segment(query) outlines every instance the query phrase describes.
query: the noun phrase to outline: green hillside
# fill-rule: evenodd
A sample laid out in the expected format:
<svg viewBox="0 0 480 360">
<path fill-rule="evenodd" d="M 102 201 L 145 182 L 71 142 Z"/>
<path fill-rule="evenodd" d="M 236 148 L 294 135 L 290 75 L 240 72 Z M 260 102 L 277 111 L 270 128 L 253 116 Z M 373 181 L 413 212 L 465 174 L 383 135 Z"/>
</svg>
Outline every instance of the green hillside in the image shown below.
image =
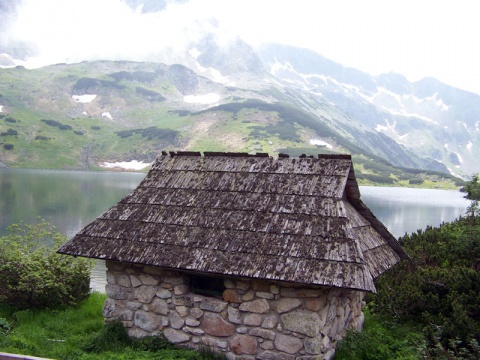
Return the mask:
<svg viewBox="0 0 480 360">
<path fill-rule="evenodd" d="M 20 67 L 0 70 L 0 164 L 10 167 L 59 169 L 102 169 L 103 162 L 136 161 L 152 162 L 162 150 L 233 151 L 300 154 L 315 155 L 319 153 L 348 153 L 354 156 L 358 179 L 363 183 L 380 183 L 384 184 L 455 187 L 458 180 L 442 173 L 433 173 L 419 169 L 428 168 L 429 163 L 368 132 L 352 123 L 349 117 L 321 101 L 268 83 L 248 89 L 215 83 L 196 74 L 185 66 L 148 63 L 97 61 L 69 65 L 61 64 L 33 70 Z M 317 139 L 321 145 L 312 145 L 311 139 Z M 407 168 L 418 168 L 413 173 Z"/>
</svg>

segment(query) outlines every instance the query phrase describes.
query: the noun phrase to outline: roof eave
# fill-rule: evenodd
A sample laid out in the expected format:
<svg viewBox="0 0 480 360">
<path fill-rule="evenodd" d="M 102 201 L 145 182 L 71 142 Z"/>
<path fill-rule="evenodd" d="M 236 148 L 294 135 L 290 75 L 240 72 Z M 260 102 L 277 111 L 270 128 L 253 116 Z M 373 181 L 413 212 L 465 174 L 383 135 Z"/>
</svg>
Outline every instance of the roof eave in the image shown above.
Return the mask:
<svg viewBox="0 0 480 360">
<path fill-rule="evenodd" d="M 347 180 L 345 192 L 347 198 L 352 205 L 366 220 L 370 222 L 372 226 L 385 240 L 388 244 L 398 255 L 401 259 L 412 260 L 397 240 L 382 223 L 377 218 L 367 206 L 363 202 L 360 197 L 361 197 L 359 188 L 352 163 Z"/>
</svg>

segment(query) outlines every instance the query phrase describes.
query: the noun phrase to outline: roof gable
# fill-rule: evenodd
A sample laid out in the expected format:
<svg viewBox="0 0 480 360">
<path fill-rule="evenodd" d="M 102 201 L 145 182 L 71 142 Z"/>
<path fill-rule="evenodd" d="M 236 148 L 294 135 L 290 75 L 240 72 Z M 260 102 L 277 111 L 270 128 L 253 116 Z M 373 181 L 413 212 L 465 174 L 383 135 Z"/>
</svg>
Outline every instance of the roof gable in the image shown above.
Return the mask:
<svg viewBox="0 0 480 360">
<path fill-rule="evenodd" d="M 375 291 L 374 278 L 406 256 L 394 238 L 361 202 L 350 156 L 341 155 L 293 158 L 282 156 L 276 159 L 261 154 L 257 156 L 233 153 L 189 153 L 165 153 L 158 158 L 145 178 L 134 191 L 83 229 L 72 239 L 60 248 L 59 252 L 74 255 L 144 264 L 184 270 L 293 282 L 312 285 L 334 286 L 371 291 Z"/>
</svg>

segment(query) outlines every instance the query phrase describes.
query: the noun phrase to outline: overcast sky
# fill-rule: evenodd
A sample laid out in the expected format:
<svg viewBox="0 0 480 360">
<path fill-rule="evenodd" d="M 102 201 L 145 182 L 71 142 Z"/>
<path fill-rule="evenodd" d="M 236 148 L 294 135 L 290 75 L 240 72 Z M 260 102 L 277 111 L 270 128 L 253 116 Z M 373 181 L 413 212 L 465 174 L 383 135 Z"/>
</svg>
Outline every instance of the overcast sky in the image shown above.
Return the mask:
<svg viewBox="0 0 480 360">
<path fill-rule="evenodd" d="M 16 17 L 2 20 L 4 28 L 0 35 L 0 42 L 24 41 L 35 45 L 40 55 L 30 61 L 30 67 L 53 63 L 100 59 L 116 59 L 141 60 L 157 50 L 168 46 L 180 49 L 189 41 L 200 37 L 206 31 L 215 31 L 222 42 L 227 42 L 237 35 L 254 46 L 264 42 L 276 42 L 309 48 L 334 61 L 375 75 L 392 71 L 402 74 L 412 81 L 431 76 L 451 85 L 480 94 L 480 2 L 473 0 L 232 0 L 191 0 L 183 4 L 169 5 L 163 12 L 146 14 L 134 11 L 118 0 L 24 0 Z"/>
</svg>

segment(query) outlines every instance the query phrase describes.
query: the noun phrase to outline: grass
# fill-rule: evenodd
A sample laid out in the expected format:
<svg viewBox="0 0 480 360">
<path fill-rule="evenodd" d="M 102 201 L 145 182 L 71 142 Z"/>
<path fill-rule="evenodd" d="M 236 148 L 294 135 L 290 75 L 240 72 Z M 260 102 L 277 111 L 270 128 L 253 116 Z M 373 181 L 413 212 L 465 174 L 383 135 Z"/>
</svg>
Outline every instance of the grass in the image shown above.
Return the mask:
<svg viewBox="0 0 480 360">
<path fill-rule="evenodd" d="M 101 331 L 103 326 L 103 321 L 100 310 L 105 299 L 104 295 L 94 293 L 80 307 L 52 310 L 29 310 L 14 312 L 8 308 L 0 312 L 0 316 L 6 318 L 11 324 L 11 330 L 0 341 L 0 351 L 29 355 L 40 356 L 58 359 L 66 358 L 73 358 L 69 355 L 78 351 L 78 345 L 92 334 Z"/>
<path fill-rule="evenodd" d="M 177 146 L 167 141 L 146 140 L 142 138 L 134 139 L 137 141 L 123 142 L 114 132 L 131 128 L 155 126 L 166 129 L 180 130 L 193 122 L 189 118 L 168 114 L 168 107 L 164 104 L 147 101 L 134 92 L 138 84 L 128 81 L 121 81 L 124 89 L 121 93 L 115 88 L 98 87 L 98 97 L 94 102 L 87 104 L 76 104 L 71 100 L 72 88 L 81 77 L 90 77 L 109 82 L 113 81 L 107 74 L 119 66 L 134 72 L 139 65 L 134 63 L 117 64 L 106 62 L 95 62 L 89 65 L 81 64 L 74 66 L 60 65 L 32 71 L 25 69 L 6 69 L 0 73 L 0 94 L 7 100 L 5 114 L 14 118 L 16 122 L 10 122 L 0 119 L 0 134 L 11 128 L 19 134 L 0 136 L 0 157 L 4 163 L 12 167 L 31 168 L 82 169 L 97 169 L 95 163 L 99 161 L 123 160 L 138 157 L 150 157 L 149 153 L 156 154 L 165 147 L 171 148 Z M 73 128 L 62 130 L 42 122 L 41 119 L 53 120 Z M 152 85 L 154 90 L 165 93 L 165 85 L 161 80 Z M 113 120 L 106 119 L 99 114 L 105 111 L 112 111 Z M 152 64 L 142 64 L 153 71 L 160 66 Z M 3 144 L 13 145 L 13 149 L 4 149 Z M 94 131 L 91 126 L 99 126 Z"/>
<path fill-rule="evenodd" d="M 0 351 L 56 359 L 74 360 L 133 359 L 194 360 L 223 359 L 218 354 L 214 354 L 207 349 L 198 352 L 174 347 L 161 336 L 150 337 L 137 342 L 129 339 L 120 323 L 112 323 L 104 326 L 103 319 L 101 312 L 106 295 L 98 293 L 92 293 L 88 299 L 79 306 L 60 309 L 44 310 L 31 309 L 23 311 L 16 311 L 12 308 L 4 305 L 0 305 L 0 320 L 8 324 L 9 330 L 4 334 L 0 333 Z"/>
<path fill-rule="evenodd" d="M 364 310 L 365 316 L 365 324 L 362 332 L 349 332 L 345 338 L 340 341 L 336 353 L 335 360 L 382 360 L 386 359 L 393 360 L 414 360 L 426 358 L 426 343 L 423 332 L 415 324 L 403 323 L 399 323 L 390 318 L 383 317 L 369 312 L 368 307 Z"/>
<path fill-rule="evenodd" d="M 171 142 L 165 140 L 160 142 L 155 139 L 146 139 L 140 136 L 133 137 L 129 139 L 123 139 L 114 133 L 125 129 L 114 124 L 104 119 L 91 118 L 85 116 L 73 119 L 62 118 L 57 115 L 38 112 L 27 112 L 14 110 L 8 114 L 17 122 L 9 123 L 0 118 L 0 132 L 6 132 L 10 129 L 19 132 L 17 136 L 0 136 L 0 142 L 12 144 L 15 149 L 8 151 L 0 148 L 0 155 L 6 163 L 13 167 L 28 168 L 63 169 L 70 169 L 95 168 L 95 159 L 102 160 L 122 160 L 138 156 L 142 157 L 146 153 L 158 154 L 160 144 L 171 147 Z M 40 119 L 51 119 L 60 123 L 71 126 L 72 130 L 61 130 L 57 127 L 48 125 Z M 83 160 L 86 149 L 90 149 L 90 166 L 86 166 Z M 164 118 L 164 122 L 168 125 L 175 123 L 175 117 Z M 152 126 L 155 122 L 149 119 L 144 127 Z M 169 130 L 170 128 L 162 123 L 158 125 L 163 129 Z M 189 119 L 181 119 L 184 123 Z M 91 126 L 99 126 L 94 130 Z M 45 139 L 37 139 L 41 135 Z"/>
</svg>

